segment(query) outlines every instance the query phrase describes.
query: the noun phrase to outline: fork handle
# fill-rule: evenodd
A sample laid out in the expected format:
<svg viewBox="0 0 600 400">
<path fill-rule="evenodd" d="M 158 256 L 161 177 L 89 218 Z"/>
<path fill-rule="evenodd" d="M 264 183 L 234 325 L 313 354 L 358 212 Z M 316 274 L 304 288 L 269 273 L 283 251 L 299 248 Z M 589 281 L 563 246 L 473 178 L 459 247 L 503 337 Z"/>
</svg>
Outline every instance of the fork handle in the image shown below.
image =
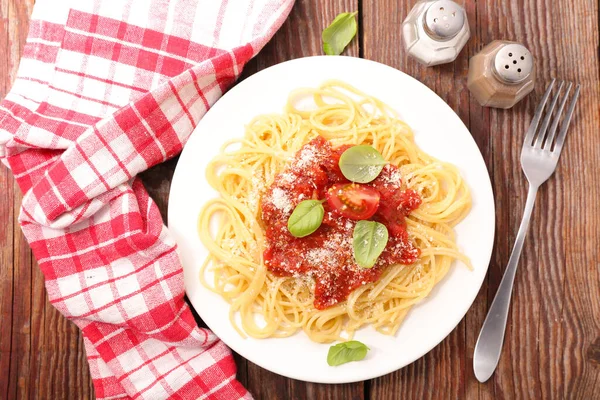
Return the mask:
<svg viewBox="0 0 600 400">
<path fill-rule="evenodd" d="M 513 285 L 518 263 L 520 257 L 537 193 L 538 187 L 530 184 L 523 217 L 507 267 L 481 330 L 475 347 L 473 360 L 475 377 L 481 382 L 487 381 L 492 375 L 498 364 L 502 348 L 510 303 Z"/>
</svg>

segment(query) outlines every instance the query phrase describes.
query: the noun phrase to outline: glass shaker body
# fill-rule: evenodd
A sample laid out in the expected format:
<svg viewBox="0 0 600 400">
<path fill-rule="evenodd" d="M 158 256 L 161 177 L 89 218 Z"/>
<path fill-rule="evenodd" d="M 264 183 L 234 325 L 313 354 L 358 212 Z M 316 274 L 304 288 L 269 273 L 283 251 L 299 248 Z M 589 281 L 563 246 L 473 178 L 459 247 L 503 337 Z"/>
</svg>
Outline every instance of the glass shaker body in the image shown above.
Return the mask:
<svg viewBox="0 0 600 400">
<path fill-rule="evenodd" d="M 534 89 L 536 73 L 533 57 L 523 45 L 513 42 L 496 40 L 484 47 L 478 54 L 471 58 L 469 67 L 468 80 L 468 88 L 479 103 L 483 106 L 508 109 L 512 107 Z"/>
<path fill-rule="evenodd" d="M 470 32 L 465 10 L 461 6 L 450 0 L 420 0 L 415 5 L 406 18 L 402 25 L 402 34 L 404 46 L 409 55 L 424 65 L 431 66 L 454 61 L 470 37 Z"/>
</svg>

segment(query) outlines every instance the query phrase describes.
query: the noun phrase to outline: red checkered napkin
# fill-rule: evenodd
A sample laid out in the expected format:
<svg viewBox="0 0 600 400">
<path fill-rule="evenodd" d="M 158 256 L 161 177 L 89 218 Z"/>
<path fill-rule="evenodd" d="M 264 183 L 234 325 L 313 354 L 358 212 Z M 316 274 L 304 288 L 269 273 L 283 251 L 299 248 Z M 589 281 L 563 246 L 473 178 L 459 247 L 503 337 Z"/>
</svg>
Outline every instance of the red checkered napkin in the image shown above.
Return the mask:
<svg viewBox="0 0 600 400">
<path fill-rule="evenodd" d="M 251 398 L 235 377 L 236 368 L 229 350 L 210 330 L 198 328 L 184 299 L 183 273 L 173 240 L 162 222 L 157 206 L 149 197 L 136 174 L 179 153 L 199 119 L 239 75 L 245 63 L 259 51 L 281 25 L 292 7 L 293 0 L 81 0 L 68 2 L 39 0 L 34 8 L 29 35 L 14 86 L 0 106 L 0 158 L 11 170 L 25 195 L 19 220 L 46 279 L 47 293 L 52 304 L 82 329 L 97 398 L 205 398 L 226 399 Z"/>
</svg>

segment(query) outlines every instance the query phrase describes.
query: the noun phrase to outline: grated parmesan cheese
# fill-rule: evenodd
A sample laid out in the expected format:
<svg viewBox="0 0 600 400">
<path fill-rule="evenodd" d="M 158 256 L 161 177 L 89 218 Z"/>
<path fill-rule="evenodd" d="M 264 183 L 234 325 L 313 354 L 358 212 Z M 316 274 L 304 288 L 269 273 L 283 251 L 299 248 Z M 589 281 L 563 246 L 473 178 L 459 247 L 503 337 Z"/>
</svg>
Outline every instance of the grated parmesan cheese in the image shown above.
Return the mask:
<svg viewBox="0 0 600 400">
<path fill-rule="evenodd" d="M 386 164 L 383 169 L 379 176 L 385 187 L 393 186 L 394 187 L 400 187 L 402 183 L 402 175 L 399 169 L 393 167 L 389 164 Z"/>
<path fill-rule="evenodd" d="M 318 162 L 320 157 L 322 157 L 322 153 L 313 145 L 308 144 L 304 146 L 298 154 L 295 161 L 294 166 L 295 168 L 300 169 L 310 165 Z"/>
<path fill-rule="evenodd" d="M 276 209 L 280 210 L 285 213 L 291 212 L 293 205 L 291 199 L 285 191 L 278 187 L 277 187 L 272 190 L 269 198 L 272 203 Z"/>
<path fill-rule="evenodd" d="M 261 196 L 264 191 L 265 187 L 264 179 L 256 173 L 252 175 L 251 181 L 252 189 L 248 195 L 246 203 L 250 210 L 254 212 L 258 209 L 259 200 Z"/>
<path fill-rule="evenodd" d="M 294 174 L 290 172 L 286 172 L 284 173 L 283 173 L 278 176 L 278 180 L 281 184 L 286 185 L 292 184 L 297 178 L 297 175 Z"/>
</svg>

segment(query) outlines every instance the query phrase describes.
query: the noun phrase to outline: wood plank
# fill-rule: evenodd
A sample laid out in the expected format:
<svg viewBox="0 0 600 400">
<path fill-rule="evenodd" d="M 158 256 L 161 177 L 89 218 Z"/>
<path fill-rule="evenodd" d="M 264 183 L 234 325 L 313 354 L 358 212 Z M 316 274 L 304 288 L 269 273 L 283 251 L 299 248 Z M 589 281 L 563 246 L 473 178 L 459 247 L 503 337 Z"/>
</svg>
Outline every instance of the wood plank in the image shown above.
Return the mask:
<svg viewBox="0 0 600 400">
<path fill-rule="evenodd" d="M 516 38 L 525 42 L 537 59 L 541 80 L 536 89 L 536 96 L 531 96 L 524 112 L 505 119 L 494 129 L 498 132 L 515 132 L 505 138 L 495 137 L 497 147 L 507 151 L 494 155 L 495 164 L 502 167 L 495 175 L 496 184 L 504 180 L 505 196 L 511 196 L 509 209 L 499 211 L 509 214 L 510 224 L 505 231 L 509 246 L 513 244 L 525 199 L 526 182 L 518 167 L 519 147 L 537 101 L 551 77 L 571 79 L 583 84 L 582 100 L 578 107 L 578 116 L 571 127 L 567 149 L 553 178 L 541 188 L 516 283 L 504 354 L 493 383 L 497 392 L 507 397 L 590 398 L 600 374 L 580 359 L 586 348 L 598 335 L 598 321 L 591 317 L 598 314 L 599 293 L 596 276 L 589 276 L 589 265 L 598 262 L 592 259 L 593 240 L 597 240 L 597 233 L 591 233 L 585 225 L 597 220 L 597 205 L 592 194 L 599 189 L 591 172 L 598 169 L 598 147 L 585 145 L 594 142 L 594 127 L 598 125 L 598 77 L 597 4 L 583 1 L 561 6 L 553 2 L 538 1 L 534 3 L 514 2 L 508 10 L 495 2 L 488 2 L 489 15 L 487 27 L 498 36 L 506 27 L 514 25 Z M 508 246 L 497 269 L 503 270 L 509 253 Z M 539 12 L 553 7 L 553 13 Z M 504 15 L 513 14 L 514 22 Z M 585 182 L 586 189 L 581 191 L 581 182 Z M 587 26 L 590 30 L 577 28 Z M 577 256 L 572 254 L 578 248 Z"/>
<path fill-rule="evenodd" d="M 9 379 L 4 378 L 10 374 L 12 335 L 12 307 L 13 285 L 13 259 L 14 259 L 12 222 L 13 218 L 13 179 L 9 171 L 5 167 L 0 167 L 0 226 L 4 227 L 0 231 L 0 319 L 3 323 L 0 323 L 0 370 L 3 376 L 0 380 L 0 398 L 8 399 L 9 389 Z M 9 48 L 8 35 L 8 1 L 0 0 L 0 48 L 3 54 L 5 50 Z M 9 57 L 0 57 L 0 98 L 4 97 L 8 89 L 9 79 L 8 67 Z"/>
<path fill-rule="evenodd" d="M 383 1 L 363 3 L 363 39 L 364 57 L 392 66 L 416 78 L 440 95 L 457 113 L 463 122 L 469 127 L 470 120 L 470 99 L 466 84 L 469 56 L 473 53 L 473 49 L 469 47 L 463 50 L 455 62 L 432 68 L 423 67 L 404 53 L 401 38 L 401 24 L 415 2 L 384 0 Z M 450 336 L 425 356 L 401 370 L 372 381 L 370 391 L 370 397 L 376 399 L 409 399 L 462 398 L 466 390 L 466 382 L 464 373 L 468 367 L 466 357 L 467 323 L 463 320 Z M 477 141 L 489 166 L 489 147 L 485 137 L 480 137 Z M 486 298 L 479 298 L 478 303 L 484 302 Z M 478 120 L 484 119 L 486 115 L 478 116 Z"/>
<path fill-rule="evenodd" d="M 490 269 L 487 305 L 491 302 L 499 284 L 515 239 L 526 197 L 527 185 L 520 167 L 519 158 L 523 135 L 529 125 L 538 97 L 532 95 L 512 109 L 507 111 L 491 110 L 489 126 L 483 128 L 490 132 L 503 132 L 504 134 L 489 134 L 492 145 L 492 160 L 494 167 L 492 178 L 497 200 L 497 243 Z M 485 386 L 493 388 L 495 395 L 510 398 L 518 396 L 535 396 L 535 392 L 539 392 L 539 362 L 535 351 L 538 325 L 528 322 L 533 318 L 532 314 L 539 314 L 539 288 L 534 284 L 538 281 L 537 270 L 523 267 L 526 261 L 535 257 L 535 247 L 531 234 L 524 246 L 520 271 L 517 278 L 509 321 L 506 334 L 503 355 L 500 361 L 497 372 Z M 483 34 L 496 39 L 503 31 L 510 38 L 524 43 L 539 60 L 539 53 L 522 30 L 523 14 L 514 15 L 515 21 L 514 25 L 520 24 L 516 32 L 512 32 L 513 25 L 506 15 L 496 16 L 498 12 L 507 13 L 510 6 L 493 0 L 483 3 L 484 14 L 481 18 L 479 29 Z M 545 86 L 545 76 L 539 74 L 536 95 Z M 519 293 L 530 292 L 528 300 L 521 300 Z M 520 325 L 517 318 L 529 318 Z M 541 73 L 543 69 L 538 62 L 537 67 Z M 475 326 L 477 335 L 481 325 Z M 527 377 L 517 381 L 515 377 Z"/>
<path fill-rule="evenodd" d="M 0 169 L 0 205 L 0 223 L 3 228 L 0 231 L 0 321 L 0 369 L 5 377 L 10 375 L 10 367 L 12 352 L 12 315 L 13 293 L 13 262 L 14 258 L 13 241 L 13 230 L 12 226 L 13 214 L 13 179 L 9 171 L 5 168 Z M 9 386 L 9 379 L 2 378 L 0 381 L 0 398 L 8 398 Z"/>
<path fill-rule="evenodd" d="M 11 248 L 13 255 L 9 260 L 2 259 L 2 334 L 2 352 L 1 367 L 8 361 L 10 365 L 2 369 L 7 379 L 2 379 L 0 393 L 6 393 L 6 398 L 93 398 L 93 390 L 81 337 L 77 328 L 48 303 L 41 272 L 32 257 L 30 249 L 18 225 L 17 218 L 22 197 L 9 171 L 3 167 L 1 187 L 7 189 L 2 191 L 2 196 L 11 196 L 2 202 L 3 210 L 0 214 L 0 224 L 6 226 L 10 241 L 3 239 L 2 248 L 3 255 Z M 1 1 L 4 27 L 0 31 L 6 38 L 2 48 L 7 50 L 8 57 L 3 58 L 0 70 L 3 98 L 16 75 L 22 50 L 27 34 L 29 17 L 33 7 L 33 0 L 21 1 L 20 0 Z M 6 340 L 10 341 L 10 352 L 4 353 Z M 9 307 L 9 316 L 5 315 L 5 305 Z M 11 272 L 9 276 L 4 273 L 6 269 Z M 4 212 L 5 205 L 11 209 Z M 4 334 L 5 329 L 9 330 L 8 334 Z"/>
<path fill-rule="evenodd" d="M 363 41 L 365 57 L 386 63 L 407 72 L 429 86 L 444 98 L 470 128 L 490 171 L 496 196 L 497 236 L 489 276 L 472 308 L 458 327 L 441 345 L 409 367 L 374 381 L 371 386 L 371 396 L 378 399 L 393 398 L 400 392 L 404 398 L 464 397 L 469 398 L 537 398 L 592 398 L 599 381 L 599 371 L 590 367 L 596 357 L 592 355 L 583 363 L 582 354 L 592 354 L 599 332 L 597 319 L 600 294 L 598 287 L 598 261 L 594 259 L 598 243 L 597 224 L 598 219 L 597 184 L 591 171 L 598 171 L 598 146 L 591 146 L 599 122 L 598 107 L 598 5 L 588 0 L 561 5 L 543 0 L 533 2 L 488 0 L 484 1 L 464 1 L 472 31 L 472 38 L 455 63 L 426 69 L 407 57 L 401 46 L 399 27 L 413 2 L 378 1 L 363 4 Z M 515 291 L 503 355 L 497 372 L 489 383 L 482 385 L 475 380 L 472 371 L 472 356 L 475 343 L 487 309 L 496 291 L 511 250 L 524 206 L 527 185 L 519 165 L 520 147 L 537 101 L 551 75 L 572 79 L 584 85 L 577 119 L 571 127 L 570 151 L 564 155 L 556 175 L 540 192 L 531 231 L 526 243 Z M 481 108 L 466 92 L 467 60 L 489 41 L 504 37 L 523 42 L 537 58 L 541 78 L 535 94 L 508 111 Z M 575 182 L 586 182 L 586 190 L 582 194 Z M 387 46 L 376 46 L 387 39 Z"/>
<path fill-rule="evenodd" d="M 288 19 L 274 37 L 257 56 L 245 68 L 242 75 L 242 80 L 258 71 L 283 61 L 300 57 L 322 54 L 320 36 L 322 30 L 341 12 L 358 10 L 358 0 L 296 0 L 296 3 Z M 364 389 L 362 383 L 346 385 L 318 385 L 284 378 L 265 370 L 235 354 L 236 363 L 238 367 L 238 378 L 257 399 L 332 399 L 336 398 L 364 399 Z M 156 202 L 166 222 L 166 216 L 170 183 L 177 160 L 176 159 L 154 167 L 140 175 L 151 196 Z M 359 56 L 359 41 L 357 37 L 350 45 L 344 55 Z"/>
<path fill-rule="evenodd" d="M 553 38 L 540 48 L 547 53 L 548 69 L 554 70 L 554 76 L 582 83 L 581 98 L 557 172 L 539 195 L 539 223 L 534 233 L 540 245 L 537 249 L 536 256 L 528 266 L 535 268 L 539 262 L 542 301 L 539 326 L 539 347 L 541 396 L 569 398 L 595 398 L 600 392 L 600 370 L 589 355 L 589 348 L 600 340 L 600 267 L 598 255 L 600 236 L 597 226 L 600 221 L 599 185 L 596 174 L 600 169 L 600 144 L 598 133 L 600 122 L 600 79 L 598 2 L 584 1 L 572 5 L 555 3 L 556 13 L 545 14 L 546 25 L 561 27 L 552 32 Z M 550 224 L 545 224 L 549 215 L 556 216 Z M 560 360 L 560 367 L 553 361 Z"/>
<path fill-rule="evenodd" d="M 178 156 L 164 163 L 155 166 L 143 172 L 140 176 L 150 196 L 156 203 L 161 213 L 163 220 L 168 225 L 167 215 L 170 186 L 173 174 L 179 157 Z"/>
<path fill-rule="evenodd" d="M 8 0 L 0 0 L 0 48 L 3 54 L 9 49 L 8 5 Z M 3 99 L 8 91 L 10 82 L 8 79 L 9 63 L 9 57 L 0 57 L 0 98 Z"/>
<path fill-rule="evenodd" d="M 500 255 L 505 254 L 510 245 L 508 242 L 499 243 L 504 237 L 498 233 L 504 232 L 509 223 L 508 214 L 496 212 L 496 233 L 488 278 L 484 281 L 479 293 L 473 305 L 460 325 L 465 324 L 466 346 L 465 350 L 466 370 L 462 372 L 462 377 L 465 381 L 465 394 L 469 394 L 467 398 L 493 399 L 495 395 L 493 386 L 480 384 L 473 376 L 472 369 L 474 347 L 482 324 L 486 316 L 488 307 L 501 277 L 500 272 L 492 266 L 501 264 Z M 467 124 L 485 160 L 490 176 L 493 177 L 495 166 L 492 156 L 494 142 L 489 132 L 492 109 L 481 107 L 474 99 L 469 98 L 469 119 Z M 469 58 L 474 55 L 483 47 L 494 39 L 490 33 L 481 28 L 487 16 L 484 3 L 467 1 L 464 5 L 468 15 L 471 31 L 471 38 L 464 50 Z M 508 208 L 502 195 L 503 191 L 499 191 L 494 187 L 496 211 Z M 490 288 L 490 282 L 494 289 Z"/>
<path fill-rule="evenodd" d="M 321 32 L 340 12 L 349 12 L 358 10 L 358 0 L 297 0 L 288 19 L 281 28 L 255 59 L 251 60 L 244 70 L 242 79 L 258 71 L 278 63 L 291 59 L 322 54 Z M 247 388 L 258 399 L 267 399 L 271 400 L 282 399 L 364 399 L 364 383 L 358 383 L 343 385 L 326 385 L 309 383 L 285 378 L 261 368 L 251 362 L 247 362 Z M 346 50 L 343 55 L 359 56 L 359 40 L 358 34 Z"/>
<path fill-rule="evenodd" d="M 342 12 L 350 12 L 358 10 L 358 0 L 297 0 L 289 16 L 280 29 L 258 55 L 247 64 L 242 75 L 242 79 L 258 71 L 278 63 L 297 58 L 318 55 L 323 55 L 321 37 L 322 30 L 332 22 L 336 15 Z M 343 55 L 359 57 L 359 30 L 356 37 L 344 51 Z"/>
<path fill-rule="evenodd" d="M 13 240 L 14 257 L 13 262 L 13 287 L 12 306 L 11 363 L 8 376 L 9 382 L 8 398 L 28 398 L 30 386 L 26 382 L 30 372 L 30 340 L 32 335 L 30 322 L 32 314 L 31 301 L 31 275 L 32 255 L 29 246 L 21 232 L 17 221 L 21 200 L 19 189 L 13 181 L 13 217 L 12 226 L 14 227 Z"/>
<path fill-rule="evenodd" d="M 18 213 L 18 206 L 14 199 L 19 199 L 20 194 L 9 171 L 3 171 L 4 178 L 2 183 L 4 198 L 4 212 L 0 212 L 0 223 L 5 227 L 8 238 L 2 245 L 3 253 L 11 253 L 12 257 L 8 260 L 3 260 L 2 286 L 1 302 L 2 306 L 2 353 L 0 363 L 3 369 L 3 378 L 0 390 L 9 398 L 16 398 L 26 396 L 27 391 L 25 383 L 21 378 L 23 373 L 27 374 L 29 369 L 28 357 L 24 356 L 29 351 L 29 318 L 31 314 L 29 291 L 31 264 L 31 253 L 28 246 L 24 241 L 16 220 Z M 4 48 L 8 50 L 2 64 L 0 78 L 2 82 L 2 98 L 7 93 L 15 76 L 22 47 L 24 42 L 21 30 L 28 30 L 28 14 L 24 14 L 20 11 L 30 5 L 26 2 L 17 7 L 13 1 L 2 3 L 2 33 Z M 10 352 L 5 352 L 7 345 Z"/>
</svg>

